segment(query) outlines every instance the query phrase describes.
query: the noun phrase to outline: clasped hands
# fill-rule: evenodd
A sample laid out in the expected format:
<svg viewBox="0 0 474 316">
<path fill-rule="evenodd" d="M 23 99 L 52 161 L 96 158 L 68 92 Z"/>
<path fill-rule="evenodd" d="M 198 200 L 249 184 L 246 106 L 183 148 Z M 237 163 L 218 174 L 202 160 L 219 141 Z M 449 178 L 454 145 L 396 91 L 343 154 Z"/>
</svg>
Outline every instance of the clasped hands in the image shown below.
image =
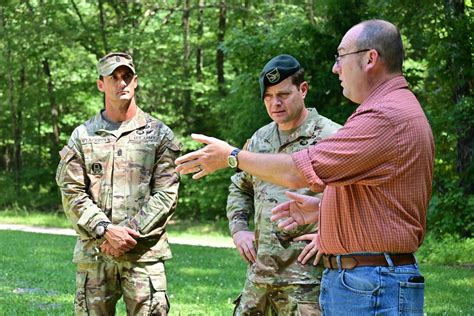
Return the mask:
<svg viewBox="0 0 474 316">
<path fill-rule="evenodd" d="M 118 257 L 129 251 L 135 247 L 137 243 L 135 238 L 140 237 L 140 234 L 131 228 L 114 225 L 110 224 L 112 225 L 108 225 L 106 232 L 104 236 L 105 240 L 100 246 L 101 252 L 114 257 Z"/>
</svg>

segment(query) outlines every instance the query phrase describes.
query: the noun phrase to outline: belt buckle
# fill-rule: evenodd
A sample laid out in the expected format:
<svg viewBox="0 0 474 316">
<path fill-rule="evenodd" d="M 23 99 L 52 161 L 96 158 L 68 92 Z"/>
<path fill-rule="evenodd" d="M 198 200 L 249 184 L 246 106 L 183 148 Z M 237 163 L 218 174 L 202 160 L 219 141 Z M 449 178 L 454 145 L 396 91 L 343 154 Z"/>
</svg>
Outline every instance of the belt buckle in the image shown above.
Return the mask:
<svg viewBox="0 0 474 316">
<path fill-rule="evenodd" d="M 332 263 L 332 257 L 334 257 L 334 256 L 330 254 L 328 255 L 324 255 L 323 257 L 323 261 L 326 262 L 328 263 L 326 264 L 329 269 L 334 269 Z"/>
</svg>

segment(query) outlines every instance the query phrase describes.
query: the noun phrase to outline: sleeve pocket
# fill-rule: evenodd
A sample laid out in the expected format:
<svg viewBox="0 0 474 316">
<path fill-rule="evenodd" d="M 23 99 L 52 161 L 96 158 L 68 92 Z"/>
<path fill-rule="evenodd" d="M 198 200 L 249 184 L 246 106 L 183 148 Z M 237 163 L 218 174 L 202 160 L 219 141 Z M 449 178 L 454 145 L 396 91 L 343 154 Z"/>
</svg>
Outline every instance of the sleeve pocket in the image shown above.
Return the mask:
<svg viewBox="0 0 474 316">
<path fill-rule="evenodd" d="M 65 170 L 66 165 L 70 162 L 75 155 L 76 153 L 73 149 L 67 146 L 65 146 L 59 153 L 61 158 L 56 172 L 56 176 L 55 178 L 58 185 L 59 185 L 63 178 Z"/>
</svg>

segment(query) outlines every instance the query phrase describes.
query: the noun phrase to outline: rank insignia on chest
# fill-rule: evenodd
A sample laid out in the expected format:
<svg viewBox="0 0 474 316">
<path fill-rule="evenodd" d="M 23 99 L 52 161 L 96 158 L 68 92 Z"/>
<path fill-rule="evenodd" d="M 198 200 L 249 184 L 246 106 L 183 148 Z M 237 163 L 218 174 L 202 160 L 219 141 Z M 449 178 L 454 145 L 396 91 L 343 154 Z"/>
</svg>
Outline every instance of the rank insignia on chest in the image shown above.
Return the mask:
<svg viewBox="0 0 474 316">
<path fill-rule="evenodd" d="M 91 168 L 91 173 L 95 175 L 102 175 L 103 173 L 103 167 L 101 163 L 95 162 L 96 163 L 92 163 Z"/>
</svg>

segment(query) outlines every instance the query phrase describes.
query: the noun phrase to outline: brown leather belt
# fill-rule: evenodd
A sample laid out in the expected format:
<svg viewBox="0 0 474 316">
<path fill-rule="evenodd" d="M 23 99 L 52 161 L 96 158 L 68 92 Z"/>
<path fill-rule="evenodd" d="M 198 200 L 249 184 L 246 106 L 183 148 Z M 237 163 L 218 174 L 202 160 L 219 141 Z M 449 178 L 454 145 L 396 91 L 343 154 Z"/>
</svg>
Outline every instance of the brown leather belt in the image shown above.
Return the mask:
<svg viewBox="0 0 474 316">
<path fill-rule="evenodd" d="M 369 255 L 340 255 L 341 265 L 341 269 L 352 269 L 356 267 L 365 266 L 388 266 L 387 260 L 383 254 L 378 254 L 374 255 L 369 254 Z M 413 254 L 409 253 L 410 254 L 389 254 L 394 266 L 413 264 L 417 263 Z M 337 258 L 333 255 L 323 255 L 323 261 L 325 268 L 334 269 L 338 269 Z"/>
</svg>

